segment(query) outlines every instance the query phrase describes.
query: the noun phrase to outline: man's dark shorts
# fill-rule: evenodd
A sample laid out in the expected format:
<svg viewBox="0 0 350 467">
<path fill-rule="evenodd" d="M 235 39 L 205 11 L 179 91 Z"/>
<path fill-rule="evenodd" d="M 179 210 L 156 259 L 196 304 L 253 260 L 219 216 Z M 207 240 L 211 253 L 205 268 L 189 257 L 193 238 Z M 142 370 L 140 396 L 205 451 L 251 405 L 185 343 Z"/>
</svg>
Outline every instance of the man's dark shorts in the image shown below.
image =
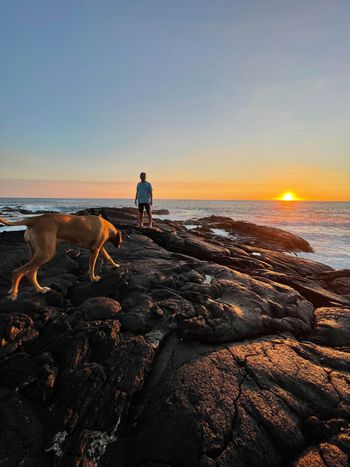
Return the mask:
<svg viewBox="0 0 350 467">
<path fill-rule="evenodd" d="M 148 203 L 139 203 L 138 206 L 139 211 L 141 214 L 144 210 L 144 209 L 148 212 L 150 212 L 151 208 L 150 209 L 150 204 Z"/>
</svg>

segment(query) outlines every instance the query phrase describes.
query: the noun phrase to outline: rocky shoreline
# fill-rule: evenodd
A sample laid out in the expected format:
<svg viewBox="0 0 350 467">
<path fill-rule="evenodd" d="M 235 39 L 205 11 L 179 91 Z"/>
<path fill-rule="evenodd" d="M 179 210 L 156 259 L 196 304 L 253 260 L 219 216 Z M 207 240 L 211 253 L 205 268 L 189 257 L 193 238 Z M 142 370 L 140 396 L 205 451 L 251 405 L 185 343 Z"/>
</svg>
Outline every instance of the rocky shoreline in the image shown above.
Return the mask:
<svg viewBox="0 0 350 467">
<path fill-rule="evenodd" d="M 60 243 L 55 259 L 42 268 L 38 278 L 53 291 L 38 296 L 24 280 L 17 302 L 10 302 L 6 297 L 12 270 L 26 261 L 27 253 L 22 232 L 4 232 L 0 234 L 0 417 L 2 424 L 0 443 L 0 466 L 169 466 L 347 466 L 350 454 L 350 270 L 338 271 L 316 262 L 299 258 L 285 252 L 312 251 L 312 247 L 300 237 L 281 230 L 215 217 L 180 222 L 156 220 L 154 230 L 137 228 L 137 210 L 102 208 L 85 210 L 80 213 L 100 214 L 125 232 L 125 240 L 121 249 L 109 248 L 109 253 L 122 265 L 118 271 L 100 261 L 96 270 L 103 278 L 96 284 L 87 280 L 87 251 Z M 217 235 L 224 230 L 227 236 Z"/>
</svg>

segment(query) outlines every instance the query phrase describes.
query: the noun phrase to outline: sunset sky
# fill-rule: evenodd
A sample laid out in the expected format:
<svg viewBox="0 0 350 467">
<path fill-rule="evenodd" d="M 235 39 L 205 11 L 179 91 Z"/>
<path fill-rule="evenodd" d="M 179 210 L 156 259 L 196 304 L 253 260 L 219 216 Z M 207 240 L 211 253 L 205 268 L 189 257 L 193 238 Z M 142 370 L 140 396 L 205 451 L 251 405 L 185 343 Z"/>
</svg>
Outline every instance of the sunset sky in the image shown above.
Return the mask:
<svg viewBox="0 0 350 467">
<path fill-rule="evenodd" d="M 47 197 L 109 197 L 132 198 L 139 171 L 146 171 L 158 198 L 251 199 L 272 199 L 287 191 L 295 192 L 300 198 L 314 200 L 350 200 L 350 2 L 346 0 L 176 0 L 137 0 L 133 1 L 103 0 L 86 0 L 49 2 L 45 0 L 17 0 L 0 2 L 0 196 Z"/>
</svg>

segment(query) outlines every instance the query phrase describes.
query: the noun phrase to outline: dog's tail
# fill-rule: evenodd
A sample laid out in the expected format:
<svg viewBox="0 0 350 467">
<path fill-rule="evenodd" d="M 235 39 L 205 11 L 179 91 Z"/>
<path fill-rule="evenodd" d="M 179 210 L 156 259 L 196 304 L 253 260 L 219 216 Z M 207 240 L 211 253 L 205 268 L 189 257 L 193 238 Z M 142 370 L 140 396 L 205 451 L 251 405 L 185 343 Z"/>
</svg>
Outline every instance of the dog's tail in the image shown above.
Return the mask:
<svg viewBox="0 0 350 467">
<path fill-rule="evenodd" d="M 25 219 L 18 221 L 14 221 L 16 222 L 9 221 L 2 217 L 0 217 L 0 224 L 3 224 L 9 226 L 22 226 L 20 225 L 30 226 L 31 224 L 32 219 L 31 218 Z"/>
</svg>

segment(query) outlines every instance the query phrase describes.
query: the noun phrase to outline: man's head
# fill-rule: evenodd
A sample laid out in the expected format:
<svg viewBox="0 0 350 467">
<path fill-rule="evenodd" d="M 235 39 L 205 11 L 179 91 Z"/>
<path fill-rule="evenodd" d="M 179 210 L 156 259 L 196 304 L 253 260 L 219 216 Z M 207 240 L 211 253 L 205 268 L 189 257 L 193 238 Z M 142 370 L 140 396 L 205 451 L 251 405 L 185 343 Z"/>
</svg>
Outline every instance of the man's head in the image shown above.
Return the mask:
<svg viewBox="0 0 350 467">
<path fill-rule="evenodd" d="M 143 183 L 146 179 L 146 173 L 145 172 L 141 172 L 140 174 L 140 178 Z"/>
</svg>

